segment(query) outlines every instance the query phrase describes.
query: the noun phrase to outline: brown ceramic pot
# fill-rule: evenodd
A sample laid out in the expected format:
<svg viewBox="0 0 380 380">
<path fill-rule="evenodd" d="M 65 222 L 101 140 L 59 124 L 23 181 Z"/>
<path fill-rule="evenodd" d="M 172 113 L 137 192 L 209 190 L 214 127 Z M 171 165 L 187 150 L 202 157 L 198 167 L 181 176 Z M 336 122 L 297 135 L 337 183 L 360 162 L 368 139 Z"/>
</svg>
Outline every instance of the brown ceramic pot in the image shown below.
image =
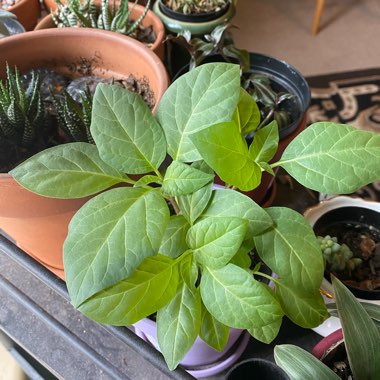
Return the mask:
<svg viewBox="0 0 380 380">
<path fill-rule="evenodd" d="M 0 80 L 5 78 L 5 62 L 9 63 L 12 68 L 15 64 L 21 72 L 34 68 L 40 67 L 51 68 L 61 73 L 70 74 L 70 68 L 77 63 L 84 59 L 93 63 L 93 70 L 95 75 L 106 77 L 123 77 L 132 74 L 138 78 L 147 76 L 157 104 L 168 86 L 168 79 L 164 66 L 158 57 L 150 50 L 134 39 L 115 33 L 91 29 L 63 28 L 65 29 L 50 29 L 16 35 L 0 40 Z M 17 245 L 63 279 L 62 247 L 67 231 L 69 220 L 87 199 L 71 200 L 59 200 L 42 197 L 34 194 L 22 188 L 7 174 L 0 174 L 0 228 L 9 236 L 16 241 Z"/>
<path fill-rule="evenodd" d="M 16 15 L 18 20 L 24 27 L 28 31 L 33 30 L 36 25 L 41 12 L 39 0 L 20 0 L 18 3 L 8 9 L 11 12 Z"/>
<path fill-rule="evenodd" d="M 164 46 L 163 42 L 165 38 L 165 30 L 164 26 L 162 22 L 153 12 L 149 10 L 143 20 L 141 24 L 143 27 L 147 27 L 152 26 L 155 33 L 157 37 L 155 43 L 149 48 L 152 50 L 163 60 L 164 56 Z M 50 14 L 48 14 L 38 23 L 35 29 L 36 30 L 55 28 L 57 28 Z M 131 18 L 136 21 L 143 13 L 146 7 L 139 5 L 134 5 L 133 3 L 129 3 L 129 8 L 133 7 L 131 14 Z"/>
</svg>

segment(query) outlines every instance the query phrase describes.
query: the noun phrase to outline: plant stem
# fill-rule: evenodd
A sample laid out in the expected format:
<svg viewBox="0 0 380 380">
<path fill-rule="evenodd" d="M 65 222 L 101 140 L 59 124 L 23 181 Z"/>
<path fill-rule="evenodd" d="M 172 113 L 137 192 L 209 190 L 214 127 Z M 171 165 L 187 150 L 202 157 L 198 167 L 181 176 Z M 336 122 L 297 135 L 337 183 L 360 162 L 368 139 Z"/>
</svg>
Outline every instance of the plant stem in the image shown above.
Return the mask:
<svg viewBox="0 0 380 380">
<path fill-rule="evenodd" d="M 278 280 L 264 273 L 258 271 L 256 272 L 252 272 L 252 274 L 261 276 L 262 277 L 269 279 L 269 280 L 274 282 L 275 283 L 279 282 L 277 281 Z"/>
<path fill-rule="evenodd" d="M 169 200 L 173 207 L 176 214 L 177 215 L 181 214 L 180 213 L 180 210 L 176 200 L 175 197 L 170 197 Z"/>
<path fill-rule="evenodd" d="M 265 118 L 259 125 L 257 128 L 257 130 L 258 130 L 265 126 L 268 121 L 272 116 L 274 112 L 274 108 L 272 108 Z"/>
</svg>

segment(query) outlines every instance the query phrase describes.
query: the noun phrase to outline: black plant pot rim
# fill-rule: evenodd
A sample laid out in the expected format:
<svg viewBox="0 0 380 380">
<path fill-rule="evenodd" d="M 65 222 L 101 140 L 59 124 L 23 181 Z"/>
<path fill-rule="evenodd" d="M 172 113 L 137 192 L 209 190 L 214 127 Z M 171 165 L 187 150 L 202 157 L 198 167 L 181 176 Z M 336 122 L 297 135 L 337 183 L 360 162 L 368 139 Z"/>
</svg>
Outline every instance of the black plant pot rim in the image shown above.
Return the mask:
<svg viewBox="0 0 380 380">
<path fill-rule="evenodd" d="M 231 4 L 229 0 L 226 4 L 222 8 L 217 11 L 212 11 L 204 13 L 194 14 L 189 14 L 187 15 L 181 12 L 174 11 L 164 4 L 162 0 L 159 0 L 159 7 L 162 13 L 168 17 L 180 21 L 194 23 L 201 23 L 211 21 L 220 17 L 227 12 Z"/>
</svg>

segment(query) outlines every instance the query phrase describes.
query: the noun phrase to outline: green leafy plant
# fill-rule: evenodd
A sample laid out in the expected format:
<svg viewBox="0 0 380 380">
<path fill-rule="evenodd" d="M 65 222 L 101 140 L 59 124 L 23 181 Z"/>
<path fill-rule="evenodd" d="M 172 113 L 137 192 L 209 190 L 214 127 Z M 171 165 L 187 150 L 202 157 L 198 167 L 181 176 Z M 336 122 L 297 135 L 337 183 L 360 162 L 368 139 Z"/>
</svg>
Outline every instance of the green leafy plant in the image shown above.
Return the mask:
<svg viewBox="0 0 380 380">
<path fill-rule="evenodd" d="M 219 10 L 229 2 L 229 0 L 164 0 L 165 5 L 175 11 L 186 14 L 206 13 Z"/>
<path fill-rule="evenodd" d="M 99 10 L 96 6 L 94 0 L 87 0 L 82 3 L 81 0 L 69 0 L 64 5 L 60 0 L 56 0 L 58 7 L 56 14 L 52 13 L 52 17 L 55 23 L 59 27 L 79 27 L 96 28 L 120 33 L 126 35 L 131 35 L 140 25 L 149 10 L 151 0 L 147 0 L 144 13 L 135 21 L 130 20 L 130 16 L 133 8 L 128 8 L 129 0 L 121 0 L 117 8 L 114 1 L 110 6 L 109 0 L 102 0 Z M 136 4 L 137 0 L 134 3 Z"/>
<path fill-rule="evenodd" d="M 52 101 L 61 127 L 66 134 L 74 141 L 94 143 L 93 139 L 90 132 L 92 105 L 92 97 L 89 90 L 86 90 L 83 95 L 80 96 L 80 103 L 76 102 L 65 90 L 63 93 L 63 97 L 59 97 L 52 95 Z"/>
<path fill-rule="evenodd" d="M 355 380 L 376 379 L 378 378 L 380 371 L 380 306 L 366 303 L 361 304 L 352 294 L 340 281 L 333 277 L 333 284 L 336 297 L 336 308 L 333 309 L 338 315 L 341 321 L 344 338 L 344 342 L 351 370 Z M 340 379 L 335 372 L 313 356 L 299 347 L 291 345 L 280 345 L 275 347 L 274 353 L 276 362 L 288 375 L 291 380 L 317 379 L 336 380 Z"/>
<path fill-rule="evenodd" d="M 230 30 L 234 27 L 227 23 L 225 24 L 217 25 L 210 34 L 205 34 L 202 39 L 197 37 L 192 38 L 190 31 L 185 30 L 176 36 L 170 35 L 167 37 L 167 41 L 173 42 L 185 48 L 190 57 L 189 68 L 191 70 L 204 62 L 207 57 L 214 56 L 218 56 L 230 63 L 239 63 L 243 72 L 248 71 L 250 67 L 249 60 L 249 54 L 247 50 L 236 48 Z"/>
<path fill-rule="evenodd" d="M 261 113 L 262 119 L 261 125 L 257 128 L 263 127 L 274 120 L 276 121 L 279 129 L 285 128 L 292 122 L 290 114 L 283 105 L 286 100 L 294 99 L 295 95 L 282 91 L 279 92 L 274 90 L 269 77 L 261 74 L 252 73 L 248 75 L 245 75 L 242 81 L 242 87 L 251 95 L 253 99 L 258 105 Z"/>
<path fill-rule="evenodd" d="M 41 98 L 39 77 L 33 72 L 32 79 L 26 91 L 21 82 L 19 71 L 15 68 L 14 74 L 8 65 L 6 66 L 7 80 L 4 82 L 0 81 L 0 168 L 7 166 L 10 161 L 17 163 L 22 159 L 35 153 L 39 150 L 47 148 L 45 121 L 45 109 Z"/>
<path fill-rule="evenodd" d="M 251 199 L 234 189 L 250 190 L 260 185 L 262 172 L 281 166 L 300 183 L 315 190 L 327 193 L 348 193 L 380 177 L 380 135 L 333 123 L 317 123 L 304 130 L 287 148 L 278 162 L 269 163 L 277 150 L 278 132 L 275 122 L 257 131 L 250 147 L 243 136 L 260 125 L 260 114 L 254 101 L 240 86 L 240 69 L 238 65 L 216 63 L 202 65 L 181 77 L 170 86 L 159 103 L 155 117 L 137 94 L 111 85 L 99 84 L 94 95 L 91 130 L 96 145 L 76 143 L 51 148 L 34 156 L 13 170 L 10 174 L 23 186 L 44 196 L 62 198 L 78 198 L 99 193 L 84 205 L 72 219 L 64 246 L 64 261 L 67 285 L 72 304 L 88 317 L 102 323 L 117 325 L 129 325 L 157 311 L 158 342 L 169 368 L 174 369 L 199 335 L 213 348 L 222 349 L 226 341 L 228 326 L 247 330 L 258 340 L 269 343 L 277 336 L 284 314 L 302 327 L 316 327 L 329 315 L 319 289 L 323 277 L 324 265 L 319 244 L 308 222 L 298 212 L 282 207 L 263 209 Z M 259 266 L 251 267 L 248 255 L 254 247 L 260 259 L 279 276 L 275 279 L 260 272 Z M 213 189 L 214 171 L 227 184 L 225 189 Z M 275 290 L 255 279 L 253 275 L 271 278 L 276 285 Z M 212 332 L 204 333 L 209 325 L 216 326 Z M 132 179 L 129 174 L 140 175 L 139 179 Z"/>
</svg>

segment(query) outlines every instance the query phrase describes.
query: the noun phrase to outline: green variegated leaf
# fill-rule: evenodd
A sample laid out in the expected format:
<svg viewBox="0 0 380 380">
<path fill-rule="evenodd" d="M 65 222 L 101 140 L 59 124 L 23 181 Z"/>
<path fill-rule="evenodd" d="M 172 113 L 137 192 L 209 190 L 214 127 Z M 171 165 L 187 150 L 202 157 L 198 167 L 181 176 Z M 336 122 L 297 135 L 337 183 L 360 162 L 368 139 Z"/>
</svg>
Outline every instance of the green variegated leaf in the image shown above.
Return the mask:
<svg viewBox="0 0 380 380">
<path fill-rule="evenodd" d="M 329 368 L 318 359 L 308 352 L 299 347 L 291 345 L 284 345 L 275 346 L 274 353 L 276 364 L 285 371 L 291 380 L 317 380 L 315 379 L 324 380 L 339 380 L 340 378 Z"/>
<path fill-rule="evenodd" d="M 298 325 L 305 328 L 313 328 L 319 326 L 329 315 L 323 299 L 318 289 L 313 292 L 305 292 L 302 287 L 291 286 L 287 284 L 289 281 L 281 280 L 276 281 L 276 293 L 278 296 L 282 307 L 285 313 L 289 318 L 291 320 Z"/>
<path fill-rule="evenodd" d="M 162 186 L 162 192 L 169 195 L 173 196 L 177 196 L 184 195 L 192 193 L 201 188 L 212 181 L 215 175 L 209 174 L 204 172 L 179 161 L 173 161 L 169 166 L 166 171 Z"/>
<path fill-rule="evenodd" d="M 258 163 L 270 161 L 273 157 L 276 152 L 278 147 L 279 137 L 277 123 L 274 121 L 269 124 L 255 133 L 253 141 L 249 149 L 249 154 L 252 159 Z"/>
<path fill-rule="evenodd" d="M 24 162 L 10 172 L 17 182 L 31 191 L 44 196 L 59 198 L 79 198 L 97 193 L 121 182 L 128 182 L 129 178 L 120 172 L 108 165 L 100 159 L 97 148 L 91 144 L 77 142 L 58 146 L 45 150 L 35 155 Z"/>
<path fill-rule="evenodd" d="M 194 224 L 199 217 L 207 206 L 211 198 L 213 189 L 213 183 L 209 183 L 209 184 L 203 187 L 191 194 L 178 197 L 178 204 L 183 215 L 187 219 L 190 224 Z"/>
<path fill-rule="evenodd" d="M 244 240 L 251 238 L 256 235 L 261 233 L 270 227 L 273 223 L 271 218 L 264 209 L 263 209 L 250 198 L 238 192 L 227 189 L 222 189 L 214 191 L 209 205 L 201 216 L 203 217 L 236 217 L 246 219 L 248 220 L 247 234 Z"/>
<path fill-rule="evenodd" d="M 157 170 L 164 159 L 166 154 L 166 143 L 163 131 L 150 110 L 139 95 L 116 86 L 99 84 L 96 89 L 93 102 L 91 133 L 99 150 L 100 157 L 106 162 L 121 171 L 131 174 L 142 174 Z"/>
<path fill-rule="evenodd" d="M 230 121 L 213 125 L 194 133 L 190 138 L 206 162 L 219 176 L 225 182 L 235 186 L 241 190 L 246 191 L 252 190 L 260 184 L 261 176 L 261 170 L 258 164 L 249 156 L 247 143 L 240 133 L 239 128 L 234 121 Z"/>
<path fill-rule="evenodd" d="M 74 216 L 69 226 L 69 232 L 64 245 L 64 262 L 66 281 L 71 299 L 74 306 L 78 306 L 94 294 L 111 286 L 128 277 L 146 257 L 156 255 L 160 246 L 169 218 L 169 210 L 165 201 L 156 190 L 151 191 L 141 188 L 116 188 L 101 194 L 87 202 Z"/>
<path fill-rule="evenodd" d="M 288 146 L 276 166 L 281 166 L 301 184 L 316 191 L 333 194 L 351 193 L 363 186 L 380 178 L 380 134 L 356 129 L 350 126 L 328 122 L 319 122 L 310 126 L 296 137 Z"/>
<path fill-rule="evenodd" d="M 245 236 L 248 222 L 244 219 L 232 217 L 208 217 L 200 221 L 190 228 L 187 234 L 187 242 L 192 251 L 197 262 L 208 267 L 215 268 L 220 268 L 227 264 L 235 254 L 239 248 Z"/>
<path fill-rule="evenodd" d="M 342 326 L 346 350 L 354 379 L 375 379 L 379 377 L 380 371 L 380 332 L 371 318 L 360 303 L 350 291 L 350 290 L 341 283 L 336 277 L 332 276 L 332 281 L 334 289 L 339 316 Z"/>
<path fill-rule="evenodd" d="M 319 288 L 323 278 L 324 264 L 322 254 L 313 231 L 308 222 L 297 212 L 287 208 L 275 207 L 265 209 L 274 222 L 274 226 L 270 228 L 260 235 L 255 236 L 255 245 L 259 255 L 266 264 L 281 278 L 285 278 L 294 288 L 298 287 L 313 293 Z"/>
<path fill-rule="evenodd" d="M 240 92 L 239 101 L 236 109 L 234 115 L 234 119 L 239 128 L 242 136 L 246 135 L 250 132 L 255 130 L 258 126 L 260 122 L 261 115 L 258 107 L 256 103 L 252 98 L 247 92 L 247 91 L 242 88 L 241 87 Z"/>
<path fill-rule="evenodd" d="M 247 271 L 232 264 L 229 264 L 224 267 L 219 269 L 211 269 L 207 268 L 203 273 L 200 287 L 202 299 L 205 306 L 210 313 L 222 323 L 231 327 L 246 329 L 254 327 L 262 327 L 271 324 L 283 316 L 283 312 L 277 300 L 268 286 L 255 280 Z"/>
<path fill-rule="evenodd" d="M 170 370 L 174 370 L 193 344 L 199 333 L 201 322 L 201 301 L 199 292 L 199 288 L 189 288 L 185 282 L 180 282 L 174 297 L 168 304 L 158 311 L 157 316 L 157 334 L 159 346 Z"/>
<path fill-rule="evenodd" d="M 149 257 L 143 260 L 136 270 L 127 278 L 99 292 L 80 305 L 79 310 L 88 317 L 94 320 L 102 323 L 120 326 L 130 325 L 152 314 L 165 305 L 174 297 L 177 288 L 178 280 L 178 264 L 172 259 L 160 255 L 153 257 Z M 149 297 L 145 296 L 149 293 Z"/>
<path fill-rule="evenodd" d="M 215 63 L 211 63 L 202 65 L 177 79 L 164 94 L 158 106 L 156 114 L 158 120 L 164 130 L 168 146 L 168 152 L 173 159 L 185 162 L 197 161 L 202 158 L 191 141 L 190 137 L 193 133 L 217 123 L 231 120 L 234 111 L 239 98 L 240 88 L 240 70 L 238 65 Z"/>
<path fill-rule="evenodd" d="M 253 327 L 249 329 L 248 330 L 249 333 L 256 339 L 264 343 L 268 344 L 272 342 L 277 336 L 279 332 L 282 322 L 282 317 L 279 317 L 278 319 L 269 324 L 263 326 Z"/>
<path fill-rule="evenodd" d="M 159 249 L 159 253 L 163 255 L 168 256 L 172 258 L 176 258 L 189 249 L 186 243 L 186 238 L 187 232 L 190 226 L 186 219 L 181 215 L 174 215 L 170 217 L 169 223 L 168 223 Z"/>
<path fill-rule="evenodd" d="M 214 318 L 207 310 L 203 305 L 202 312 L 202 320 L 200 332 L 200 338 L 206 343 L 213 348 L 218 351 L 222 351 L 226 345 L 228 341 L 230 331 L 229 327 L 223 324 Z"/>
<path fill-rule="evenodd" d="M 156 176 L 152 175 L 145 175 L 135 182 L 134 187 L 143 187 L 152 183 L 161 184 L 162 182 L 160 178 Z"/>
</svg>

